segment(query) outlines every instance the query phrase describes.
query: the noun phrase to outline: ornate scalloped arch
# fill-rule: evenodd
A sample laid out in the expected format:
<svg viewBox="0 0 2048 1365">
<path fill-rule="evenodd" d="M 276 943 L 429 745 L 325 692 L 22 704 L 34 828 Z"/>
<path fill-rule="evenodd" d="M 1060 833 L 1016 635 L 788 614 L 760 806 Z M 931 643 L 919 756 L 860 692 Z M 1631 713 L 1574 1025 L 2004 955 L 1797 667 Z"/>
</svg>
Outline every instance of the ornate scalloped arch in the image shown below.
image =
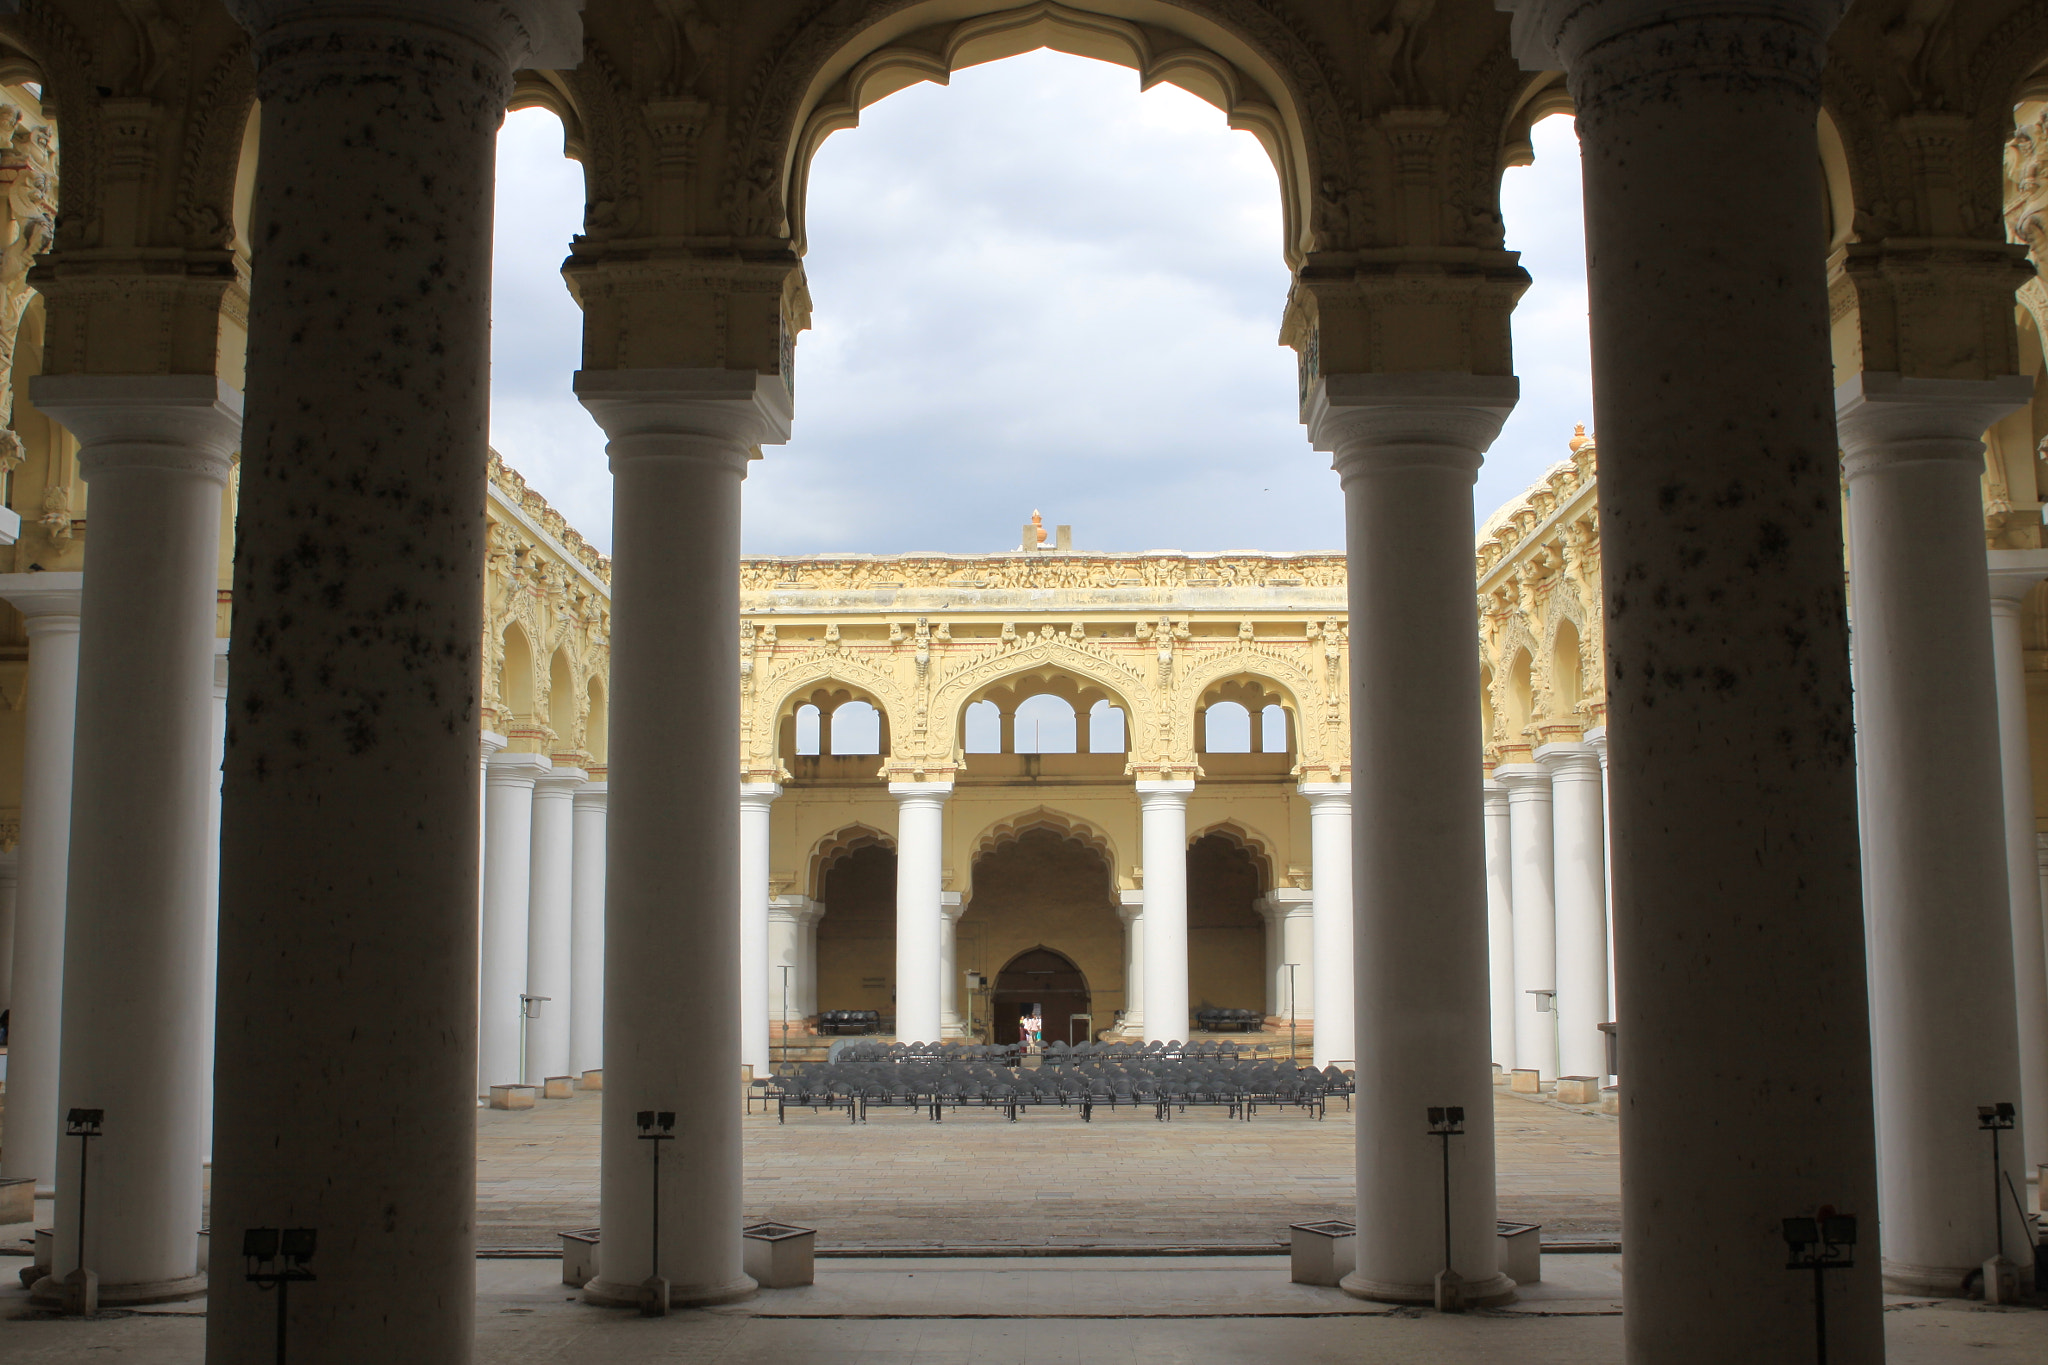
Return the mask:
<svg viewBox="0 0 2048 1365">
<path fill-rule="evenodd" d="M 822 837 L 813 846 L 807 865 L 807 893 L 813 900 L 822 900 L 824 877 L 837 862 L 865 847 L 879 847 L 893 852 L 897 846 L 894 835 L 856 821 Z"/>
<path fill-rule="evenodd" d="M 1278 652 L 1243 645 L 1209 656 L 1197 656 L 1178 680 L 1174 692 L 1175 749 L 1193 753 L 1193 718 L 1203 696 L 1217 684 L 1242 675 L 1272 687 L 1292 713 L 1298 750 L 1295 760 L 1302 765 L 1324 761 L 1325 727 L 1311 725 L 1307 707 L 1310 699 L 1323 695 L 1323 686 L 1306 667 Z"/>
<path fill-rule="evenodd" d="M 1271 892 L 1278 884 L 1276 869 L 1278 864 L 1273 852 L 1275 845 L 1271 840 L 1238 818 L 1234 817 L 1211 824 L 1191 834 L 1188 841 L 1190 847 L 1201 839 L 1216 836 L 1246 852 L 1260 873 L 1261 895 Z"/>
<path fill-rule="evenodd" d="M 1042 805 L 1029 810 L 1003 817 L 990 824 L 975 841 L 971 863 L 1034 830 L 1046 830 L 1076 841 L 1100 854 L 1108 866 L 1113 884 L 1121 865 L 1114 842 L 1104 833 L 1086 821 Z"/>
<path fill-rule="evenodd" d="M 1033 636 L 1017 646 L 990 653 L 960 667 L 941 681 L 932 696 L 928 721 L 932 735 L 957 736 L 965 708 L 977 693 L 1014 675 L 1050 666 L 1098 686 L 1126 708 L 1127 738 L 1134 739 L 1153 719 L 1153 703 L 1148 680 L 1124 663 L 1074 644 L 1066 635 L 1050 637 Z"/>
<path fill-rule="evenodd" d="M 915 82 L 946 83 L 954 70 L 1044 47 L 1135 69 L 1144 89 L 1165 80 L 1222 108 L 1232 127 L 1257 135 L 1276 165 L 1283 201 L 1283 255 L 1299 266 L 1331 208 L 1319 184 L 1342 184 L 1351 165 L 1350 132 L 1328 55 L 1268 7 L 1248 0 L 1121 0 L 1112 14 L 1078 3 L 978 4 L 970 7 L 938 0 L 856 6 L 817 0 L 792 19 L 773 43 L 739 100 L 729 137 L 722 197 L 734 230 L 750 235 L 788 236 L 804 249 L 804 200 L 810 159 L 830 133 L 857 125 L 861 109 Z"/>
<path fill-rule="evenodd" d="M 765 744 L 771 753 L 778 742 L 779 726 L 785 709 L 795 710 L 792 700 L 800 693 L 815 690 L 820 683 L 837 682 L 860 694 L 883 712 L 892 745 L 900 745 L 910 733 L 912 709 L 892 676 L 859 659 L 857 655 L 843 651 L 835 654 L 815 653 L 803 656 L 757 682 L 754 723 L 751 730 L 757 755 Z"/>
</svg>

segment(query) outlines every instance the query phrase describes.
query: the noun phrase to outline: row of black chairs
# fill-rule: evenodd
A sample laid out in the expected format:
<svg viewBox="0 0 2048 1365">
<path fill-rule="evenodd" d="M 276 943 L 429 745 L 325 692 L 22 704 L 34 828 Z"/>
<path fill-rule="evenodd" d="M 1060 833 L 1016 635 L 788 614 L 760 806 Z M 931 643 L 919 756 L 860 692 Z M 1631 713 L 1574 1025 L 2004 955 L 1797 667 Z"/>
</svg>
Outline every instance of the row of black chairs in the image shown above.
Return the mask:
<svg viewBox="0 0 2048 1365">
<path fill-rule="evenodd" d="M 881 1017 L 879 1012 L 874 1010 L 835 1010 L 823 1012 L 819 1017 L 818 1029 L 822 1033 L 849 1034 L 873 1034 L 879 1031 Z"/>
<path fill-rule="evenodd" d="M 948 1109 L 985 1108 L 1001 1110 L 1010 1122 L 1032 1106 L 1075 1110 L 1089 1123 L 1096 1107 L 1151 1107 L 1156 1121 L 1168 1121 L 1192 1107 L 1226 1108 L 1232 1118 L 1249 1121 L 1260 1107 L 1301 1109 L 1321 1119 L 1331 1098 L 1342 1097 L 1348 1108 L 1356 1077 L 1333 1066 L 1318 1071 L 1286 1061 L 1145 1056 L 1122 1060 L 1045 1057 L 1037 1068 L 1014 1068 L 1002 1057 L 918 1053 L 907 1050 L 898 1056 L 800 1064 L 780 1076 L 756 1082 L 786 1124 L 789 1109 L 844 1110 L 850 1123 L 864 1122 L 872 1108 L 918 1109 L 938 1123 Z"/>
<path fill-rule="evenodd" d="M 1232 1041 L 1130 1041 L 1067 1043 L 1057 1040 L 1035 1050 L 1018 1043 L 989 1045 L 948 1040 L 943 1042 L 843 1042 L 833 1045 L 832 1060 L 847 1062 L 901 1061 L 913 1058 L 966 1059 L 1000 1059 L 1015 1067 L 1024 1056 L 1037 1055 L 1056 1060 L 1117 1061 L 1144 1059 L 1167 1059 L 1233 1061 L 1270 1056 L 1274 1045 L 1242 1045 Z"/>
<path fill-rule="evenodd" d="M 1264 1016 L 1253 1010 L 1206 1007 L 1194 1011 L 1194 1019 L 1198 1026 L 1211 1033 L 1233 1031 L 1252 1033 L 1262 1031 L 1264 1024 Z"/>
</svg>

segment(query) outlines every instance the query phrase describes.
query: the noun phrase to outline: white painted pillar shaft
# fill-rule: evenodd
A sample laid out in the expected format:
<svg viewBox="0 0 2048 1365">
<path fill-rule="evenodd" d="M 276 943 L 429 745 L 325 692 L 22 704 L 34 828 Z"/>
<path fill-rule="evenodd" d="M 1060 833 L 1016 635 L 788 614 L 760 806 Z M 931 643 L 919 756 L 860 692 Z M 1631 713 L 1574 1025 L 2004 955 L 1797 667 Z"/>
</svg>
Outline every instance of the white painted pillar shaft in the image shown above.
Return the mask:
<svg viewBox="0 0 2048 1365">
<path fill-rule="evenodd" d="M 782 789 L 775 783 L 748 783 L 740 785 L 740 894 L 738 908 L 740 927 L 740 980 L 739 999 L 742 1065 L 752 1065 L 756 1077 L 768 1075 L 771 985 L 769 967 L 769 917 L 772 803 Z"/>
<path fill-rule="evenodd" d="M 1836 394 L 1848 492 L 1850 583 L 1865 781 L 1866 903 L 1871 929 L 1884 1270 L 1887 1286 L 1901 1293 L 1959 1294 L 1963 1277 L 1998 1250 L 1987 1176 L 1988 1144 L 1975 1124 L 1977 1105 L 2021 1100 L 2011 904 L 2007 881 L 2005 808 L 1980 493 L 1984 428 L 2031 395 L 2032 381 L 1921 381 L 1865 372 Z M 2015 1219 L 2008 1219 L 2005 1254 L 2024 1264 L 2032 1257 Z M 2015 1180 L 2023 1176 L 2021 1143 L 2011 1142 L 2004 1153 Z"/>
<path fill-rule="evenodd" d="M 1616 954 L 1614 939 L 1615 912 L 1613 902 L 1612 862 L 1612 807 L 1606 727 L 1600 726 L 1587 730 L 1585 740 L 1594 750 L 1599 761 L 1601 788 L 1603 906 L 1605 910 L 1606 976 L 1609 1022 L 1613 1021 L 1618 1013 Z"/>
<path fill-rule="evenodd" d="M 478 759 L 476 855 L 475 957 L 473 987 L 476 1021 L 475 1093 L 480 1103 L 491 1082 L 484 1074 L 482 1056 L 484 956 L 485 888 L 488 880 L 489 828 L 488 776 L 490 757 L 507 749 L 509 741 L 505 736 L 487 730 L 480 732 Z"/>
<path fill-rule="evenodd" d="M 819 1009 L 817 989 L 818 969 L 817 925 L 825 910 L 822 903 L 807 900 L 801 928 L 802 939 L 801 974 L 801 1014 L 806 1017 L 817 1014 Z"/>
<path fill-rule="evenodd" d="M 12 993 L 12 976 L 16 906 L 18 894 L 18 847 L 0 854 L 0 1011 L 9 1010 Z"/>
<path fill-rule="evenodd" d="M 1149 1040 L 1185 1040 L 1191 1028 L 1188 970 L 1186 802 L 1195 785 L 1191 780 L 1143 780 L 1136 784 L 1141 806 L 1145 925 L 1145 1038 Z"/>
<path fill-rule="evenodd" d="M 573 1007 L 572 924 L 574 884 L 574 805 L 576 793 L 588 780 L 584 770 L 558 766 L 536 781 L 532 799 L 531 846 L 525 972 L 526 992 L 536 998 L 528 1013 L 524 1083 L 541 1085 L 547 1077 L 569 1075 Z"/>
<path fill-rule="evenodd" d="M 1515 1067 L 1516 1007 L 1519 999 L 1514 968 L 1514 923 L 1512 901 L 1512 847 L 1510 803 L 1507 787 L 1489 777 L 1482 784 L 1488 919 L 1490 1036 L 1493 1061 L 1505 1072 Z"/>
<path fill-rule="evenodd" d="M 779 1059 L 790 1035 L 803 1018 L 801 958 L 803 933 L 801 896 L 782 896 L 771 899 L 768 906 L 768 943 L 767 952 L 768 1010 L 773 1027 L 771 1054 Z M 782 1031 L 786 1023 L 789 1033 Z"/>
<path fill-rule="evenodd" d="M 1549 774 L 1537 764 L 1521 764 L 1496 767 L 1494 779 L 1508 789 L 1513 934 L 1515 979 L 1515 1068 L 1537 1070 L 1543 1082 L 1553 1081 L 1558 1073 L 1558 1039 L 1555 997 L 1557 987 L 1553 809 Z"/>
<path fill-rule="evenodd" d="M 1262 1015 L 1271 1017 L 1284 1011 L 1285 984 L 1283 931 L 1283 910 L 1267 897 L 1254 905 L 1262 920 L 1264 959 Z"/>
<path fill-rule="evenodd" d="M 74 1199 L 81 1179 L 78 1142 L 59 1144 L 56 1265 L 74 1265 L 82 1235 L 104 1304 L 151 1301 L 203 1289 L 196 1251 L 205 1140 L 202 1073 L 211 1025 L 206 1005 L 208 839 L 215 775 L 210 769 L 221 499 L 241 430 L 241 395 L 213 376 L 67 376 L 34 380 L 37 406 L 80 438 L 79 465 L 91 488 L 93 549 L 82 598 L 58 1111 L 102 1109 L 107 1136 L 96 1142 L 84 1227 Z"/>
<path fill-rule="evenodd" d="M 642 1283 L 655 1272 L 649 1144 L 637 1139 L 636 1112 L 676 1112 L 678 1137 L 661 1166 L 661 1273 L 675 1303 L 719 1303 L 753 1291 L 741 1257 L 741 1108 L 732 1095 L 740 1073 L 740 817 L 732 766 L 739 749 L 739 696 L 727 662 L 739 609 L 740 482 L 757 447 L 787 440 L 790 402 L 781 377 L 740 370 L 585 370 L 577 378 L 577 394 L 607 432 L 615 492 L 609 784 L 621 798 L 609 821 L 601 1215 L 606 1235 L 598 1274 L 583 1291 L 594 1304 L 637 1304 Z"/>
<path fill-rule="evenodd" d="M 1589 744 L 1544 745 L 1534 756 L 1550 776 L 1553 837 L 1553 895 L 1555 919 L 1556 1018 L 1559 1074 L 1602 1079 L 1605 1073 L 1605 1038 L 1598 1026 L 1608 1020 L 1606 918 L 1602 824 L 1602 788 L 1598 755 Z"/>
<path fill-rule="evenodd" d="M 608 783 L 596 780 L 577 789 L 573 801 L 573 865 L 570 918 L 570 1022 L 569 1071 L 577 1075 L 604 1067 L 604 950 Z"/>
<path fill-rule="evenodd" d="M 943 810 L 952 785 L 947 782 L 889 783 L 889 790 L 899 803 L 896 894 L 895 1035 L 903 1041 L 937 1041 L 942 1033 L 940 998 L 942 919 Z"/>
<path fill-rule="evenodd" d="M 1487 930 L 1481 812 L 1470 779 L 1480 763 L 1478 674 L 1472 655 L 1471 493 L 1480 458 L 1517 398 L 1514 379 L 1463 374 L 1324 374 L 1310 384 L 1302 413 L 1315 449 L 1331 452 L 1346 498 L 1352 750 L 1355 1011 L 1360 1085 L 1356 1129 L 1357 1261 L 1343 1287 L 1362 1297 L 1428 1303 L 1445 1260 L 1442 1154 L 1426 1123 L 1429 1107 L 1462 1107 L 1466 1133 L 1451 1148 L 1450 1255 L 1470 1303 L 1504 1302 L 1513 1286 L 1497 1269 L 1487 1006 Z"/>
<path fill-rule="evenodd" d="M 1145 966 L 1143 910 L 1145 893 L 1141 890 L 1124 890 L 1119 893 L 1119 915 L 1125 927 L 1125 1011 L 1119 1030 L 1126 1037 L 1145 1037 Z"/>
<path fill-rule="evenodd" d="M 1358 1052 L 1355 1023 L 1351 789 L 1348 784 L 1305 784 L 1299 789 L 1310 805 L 1313 912 L 1312 939 L 1309 958 L 1315 1012 L 1314 1063 L 1320 1068 L 1335 1063 L 1354 1068 Z"/>
<path fill-rule="evenodd" d="M 1275 1013 L 1293 1018 L 1303 1024 L 1317 1021 L 1314 966 L 1313 901 L 1310 896 L 1282 905 L 1280 911 L 1280 946 L 1279 997 Z"/>
<path fill-rule="evenodd" d="M 2036 845 L 2036 824 L 2021 614 L 2026 595 L 2048 575 L 2048 551 L 1991 551 L 1992 638 L 1999 724 L 2007 877 L 2013 950 L 2021 1098 L 2021 1141 L 2028 1170 L 2048 1164 L 2048 944 L 2044 944 L 2044 924 Z"/>
<path fill-rule="evenodd" d="M 25 702 L 21 824 L 17 861 L 17 890 L 4 1145 L 0 1145 L 0 1176 L 34 1178 L 40 1191 L 54 1191 L 59 1127 L 57 1106 L 66 903 L 82 574 L 74 572 L 8 574 L 0 579 L 0 594 L 25 615 L 29 647 Z"/>
<path fill-rule="evenodd" d="M 222 777 L 225 749 L 228 678 L 227 640 L 216 639 L 210 716 L 210 765 L 211 783 L 208 819 L 206 880 L 202 896 L 205 913 L 205 937 L 200 954 L 203 968 L 202 1015 L 206 1022 L 200 1066 L 202 1142 L 201 1151 L 210 1163 L 212 1150 L 213 1087 L 218 950 Z"/>
<path fill-rule="evenodd" d="M 487 759 L 484 798 L 486 829 L 479 991 L 479 1094 L 487 1092 L 489 1086 L 521 1083 L 522 996 L 528 994 L 527 981 L 531 894 L 533 813 L 536 783 L 553 769 L 546 755 L 507 751 Z"/>
<path fill-rule="evenodd" d="M 941 1037 L 956 1038 L 964 1034 L 964 1025 L 959 1008 L 963 983 L 958 963 L 957 940 L 957 923 L 965 908 L 959 892 L 943 892 L 941 898 L 942 925 L 941 930 L 939 984 Z"/>
</svg>

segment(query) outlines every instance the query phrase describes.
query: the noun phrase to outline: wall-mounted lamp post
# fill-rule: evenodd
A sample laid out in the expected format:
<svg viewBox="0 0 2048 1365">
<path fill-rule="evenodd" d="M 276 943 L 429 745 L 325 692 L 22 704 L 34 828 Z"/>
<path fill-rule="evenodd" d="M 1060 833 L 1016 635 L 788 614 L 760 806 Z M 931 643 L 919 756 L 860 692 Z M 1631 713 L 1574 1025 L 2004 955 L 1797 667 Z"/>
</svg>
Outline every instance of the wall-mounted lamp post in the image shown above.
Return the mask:
<svg viewBox="0 0 2048 1365">
<path fill-rule="evenodd" d="M 274 1287 L 278 1293 L 275 1358 L 276 1365 L 287 1365 L 288 1285 L 293 1282 L 312 1282 L 318 1277 L 306 1267 L 315 1251 L 318 1230 L 309 1228 L 252 1228 L 245 1230 L 243 1244 L 247 1281 L 257 1285 L 260 1293 Z"/>
<path fill-rule="evenodd" d="M 1462 1280 L 1452 1267 L 1452 1214 L 1449 1146 L 1451 1137 L 1464 1135 L 1465 1112 L 1462 1106 L 1428 1107 L 1429 1134 L 1440 1139 L 1442 1150 L 1442 1180 L 1444 1247 L 1444 1267 L 1435 1280 L 1435 1306 L 1439 1312 L 1460 1312 L 1463 1307 Z"/>
<path fill-rule="evenodd" d="M 2001 1134 L 2016 1126 L 2016 1106 L 2009 1101 L 1978 1107 L 1980 1130 L 1990 1133 L 1995 1237 L 1992 1255 L 1983 1265 L 1983 1300 L 1988 1303 L 2003 1303 L 2011 1300 L 2007 1292 L 2007 1278 L 2016 1278 L 2013 1268 L 2004 1255 L 2003 1212 L 2005 1193 L 2000 1141 Z"/>
<path fill-rule="evenodd" d="M 66 1276 L 63 1296 L 64 1312 L 78 1316 L 91 1316 L 97 1310 L 97 1274 L 86 1267 L 86 1223 L 90 1141 L 102 1135 L 104 1109 L 75 1107 L 68 1110 L 66 1120 L 66 1136 L 79 1137 L 81 1144 L 79 1176 L 77 1265 L 73 1272 Z"/>
<path fill-rule="evenodd" d="M 527 1038 L 529 1021 L 541 1017 L 541 1005 L 552 998 L 521 993 L 520 998 L 520 1016 L 519 1072 L 517 1083 L 526 1085 L 527 1067 Z"/>
<path fill-rule="evenodd" d="M 1857 1221 L 1854 1216 L 1837 1214 L 1831 1206 L 1823 1206 L 1814 1217 L 1792 1217 L 1783 1220 L 1782 1231 L 1789 1250 L 1787 1269 L 1813 1271 L 1816 1332 L 1816 1362 L 1826 1365 L 1827 1353 L 1824 1274 L 1827 1270 L 1853 1268 L 1853 1260 L 1848 1253 L 1857 1241 Z"/>
<path fill-rule="evenodd" d="M 660 1143 L 674 1139 L 675 1115 L 673 1111 L 639 1111 L 636 1116 L 639 1139 L 651 1141 L 653 1157 L 651 1261 L 651 1275 L 642 1285 L 643 1294 L 641 1312 L 643 1316 L 667 1316 L 669 1304 L 669 1285 L 659 1272 L 659 1207 L 660 1203 L 659 1164 Z"/>
</svg>

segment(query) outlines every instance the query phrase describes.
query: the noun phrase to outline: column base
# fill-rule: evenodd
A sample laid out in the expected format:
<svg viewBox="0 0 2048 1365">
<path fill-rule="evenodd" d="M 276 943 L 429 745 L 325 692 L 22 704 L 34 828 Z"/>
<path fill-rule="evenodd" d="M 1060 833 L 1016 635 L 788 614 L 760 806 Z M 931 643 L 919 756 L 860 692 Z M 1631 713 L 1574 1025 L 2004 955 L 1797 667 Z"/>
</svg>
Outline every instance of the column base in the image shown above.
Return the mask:
<svg viewBox="0 0 2048 1365">
<path fill-rule="evenodd" d="M 1982 1293 L 1981 1276 L 1984 1268 L 1982 1263 L 1957 1267 L 1927 1266 L 1898 1262 L 1887 1258 L 1882 1261 L 1882 1289 L 1888 1294 L 1921 1298 L 1970 1298 Z"/>
<path fill-rule="evenodd" d="M 185 1301 L 206 1296 L 208 1278 L 202 1273 L 170 1280 L 127 1283 L 99 1283 L 96 1300 L 101 1307 L 134 1306 Z M 37 1281 L 30 1290 L 31 1303 L 37 1308 L 62 1309 L 65 1300 L 63 1276 L 49 1275 Z"/>
<path fill-rule="evenodd" d="M 1433 1306 L 1436 1299 L 1436 1287 L 1433 1281 L 1413 1284 L 1371 1281 L 1355 1273 L 1343 1277 L 1338 1286 L 1350 1295 L 1369 1301 L 1428 1306 Z M 1462 1301 L 1466 1308 L 1496 1307 L 1515 1301 L 1515 1281 L 1502 1274 L 1497 1273 L 1488 1279 L 1469 1283 L 1463 1288 Z"/>
<path fill-rule="evenodd" d="M 716 1284 L 703 1285 L 671 1284 L 669 1298 L 671 1307 L 702 1307 L 742 1301 L 753 1296 L 759 1287 L 754 1279 L 743 1274 L 734 1279 Z M 612 1281 L 601 1275 L 586 1282 L 583 1288 L 584 1301 L 595 1306 L 637 1308 L 642 1305 L 644 1280 Z"/>
</svg>

